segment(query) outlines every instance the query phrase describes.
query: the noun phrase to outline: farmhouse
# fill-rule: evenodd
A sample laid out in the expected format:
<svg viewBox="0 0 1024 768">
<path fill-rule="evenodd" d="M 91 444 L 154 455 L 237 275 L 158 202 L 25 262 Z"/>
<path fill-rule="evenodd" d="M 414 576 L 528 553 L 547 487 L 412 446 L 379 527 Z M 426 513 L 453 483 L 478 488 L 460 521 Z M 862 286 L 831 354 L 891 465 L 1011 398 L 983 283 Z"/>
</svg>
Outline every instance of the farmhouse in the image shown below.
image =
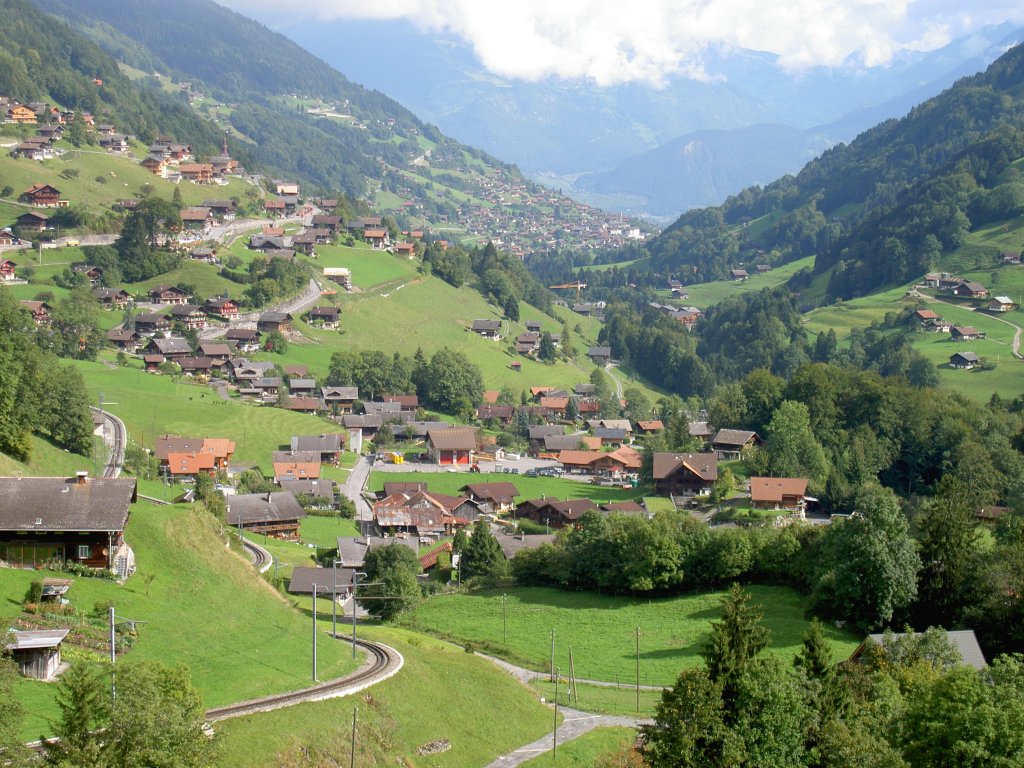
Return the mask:
<svg viewBox="0 0 1024 768">
<path fill-rule="evenodd" d="M 562 501 L 543 499 L 526 500 L 516 507 L 516 518 L 527 518 L 539 524 L 552 528 L 557 529 L 572 525 L 587 511 L 598 511 L 598 507 L 591 499 L 569 499 Z"/>
<path fill-rule="evenodd" d="M 493 340 L 499 340 L 499 333 L 501 325 L 501 320 L 475 319 L 473 322 L 470 330 L 474 333 Z"/>
<path fill-rule="evenodd" d="M 587 355 L 596 365 L 603 366 L 607 365 L 611 358 L 611 349 L 607 346 L 593 346 L 588 349 Z"/>
<path fill-rule="evenodd" d="M 44 301 L 21 300 L 20 304 L 31 313 L 34 324 L 38 326 L 46 326 L 50 324 L 51 320 L 52 307 Z"/>
<path fill-rule="evenodd" d="M 1008 297 L 1004 296 L 995 296 L 986 307 L 989 311 L 1002 313 L 1012 311 L 1017 307 L 1016 303 Z"/>
<path fill-rule="evenodd" d="M 332 387 L 326 386 L 321 388 L 321 396 L 328 408 L 339 414 L 349 414 L 353 412 L 354 407 L 354 403 L 358 400 L 359 396 L 357 387 Z"/>
<path fill-rule="evenodd" d="M 97 287 L 92 290 L 93 297 L 102 305 L 106 308 L 113 309 L 122 309 L 132 303 L 132 296 L 125 289 L 115 288 Z"/>
<path fill-rule="evenodd" d="M 241 352 L 253 352 L 258 351 L 260 346 L 262 335 L 258 330 L 253 329 L 233 328 L 229 328 L 226 332 L 224 337 L 227 342 L 235 344 L 237 350 Z"/>
<path fill-rule="evenodd" d="M 986 668 L 986 660 L 973 630 L 951 630 L 945 632 L 946 638 L 957 651 L 963 664 L 978 670 Z M 857 648 L 850 657 L 849 661 L 859 661 L 869 646 L 886 646 L 886 634 L 870 634 Z M 914 638 L 920 638 L 923 633 L 913 633 Z M 894 635 L 893 640 L 898 639 L 901 635 Z"/>
<path fill-rule="evenodd" d="M 319 509 L 330 509 L 335 506 L 336 498 L 336 484 L 333 480 L 323 479 L 303 479 L 291 480 L 285 479 L 278 482 L 282 490 L 293 494 L 303 507 L 313 507 Z"/>
<path fill-rule="evenodd" d="M 306 517 L 306 513 L 293 494 L 285 491 L 255 494 L 236 494 L 227 496 L 227 524 L 272 537 L 291 540 L 298 539 L 300 522 Z"/>
<path fill-rule="evenodd" d="M 309 324 L 327 329 L 334 329 L 338 328 L 340 316 L 340 309 L 335 306 L 314 307 L 308 314 Z"/>
<path fill-rule="evenodd" d="M 222 317 L 228 320 L 237 319 L 239 312 L 239 308 L 237 303 L 227 297 L 217 297 L 205 300 L 203 307 L 203 311 L 210 315 Z"/>
<path fill-rule="evenodd" d="M 31 205 L 42 207 L 64 207 L 68 204 L 66 200 L 62 200 L 60 191 L 51 185 L 47 184 L 34 184 L 22 193 L 19 199 Z"/>
<path fill-rule="evenodd" d="M 979 299 L 987 298 L 989 294 L 988 290 L 981 284 L 973 281 L 964 281 L 957 286 L 952 292 L 958 296 Z"/>
<path fill-rule="evenodd" d="M 450 465 L 471 464 L 474 451 L 476 450 L 476 429 L 468 427 L 436 429 L 428 431 L 428 455 L 429 461 L 441 465 Z"/>
<path fill-rule="evenodd" d="M 180 323 L 189 329 L 200 330 L 205 329 L 207 324 L 207 316 L 200 306 L 188 304 L 177 304 L 171 309 L 169 316 L 172 322 Z"/>
<path fill-rule="evenodd" d="M 16 219 L 16 224 L 21 230 L 41 232 L 46 229 L 49 217 L 42 212 L 33 210 L 23 214 Z"/>
<path fill-rule="evenodd" d="M 149 291 L 149 298 L 152 303 L 163 305 L 183 305 L 187 303 L 189 296 L 185 291 L 175 286 L 162 284 L 154 287 Z"/>
<path fill-rule="evenodd" d="M 653 477 L 657 494 L 664 496 L 690 496 L 707 494 L 718 477 L 718 455 L 712 452 L 679 454 L 667 453 L 655 453 L 653 459 Z"/>
<path fill-rule="evenodd" d="M 303 460 L 299 458 L 291 459 L 277 460 L 273 461 L 274 480 L 279 483 L 283 480 L 306 480 L 319 479 L 321 475 L 321 466 L 318 456 L 313 456 L 311 460 Z"/>
<path fill-rule="evenodd" d="M 171 456 L 177 454 L 198 454 L 212 456 L 211 465 L 216 470 L 226 470 L 235 449 L 235 443 L 229 439 L 221 438 L 185 438 L 173 435 L 163 435 L 157 438 L 154 450 L 154 454 L 162 465 L 167 465 Z"/>
<path fill-rule="evenodd" d="M 435 536 L 450 535 L 456 528 L 465 526 L 467 521 L 456 518 L 448 513 L 445 506 L 424 491 L 418 491 L 409 495 L 398 493 L 388 496 L 374 504 L 372 510 L 374 521 L 379 530 L 392 535 L 405 533 L 417 536 Z"/>
<path fill-rule="evenodd" d="M 170 321 L 167 316 L 155 313 L 142 313 L 135 316 L 133 320 L 135 331 L 141 335 L 146 336 L 152 336 L 159 333 L 161 334 L 170 330 Z"/>
<path fill-rule="evenodd" d="M 955 326 L 950 330 L 951 338 L 955 341 L 966 341 L 979 339 L 983 336 L 979 331 L 972 326 Z"/>
<path fill-rule="evenodd" d="M 285 312 L 272 312 L 264 312 L 257 321 L 257 330 L 261 332 L 268 333 L 278 332 L 283 333 L 291 329 L 292 316 Z"/>
<path fill-rule="evenodd" d="M 306 452 L 319 454 L 319 462 L 336 465 L 344 446 L 340 434 L 322 434 L 318 436 L 292 436 L 291 441 L 291 451 L 296 452 Z"/>
<path fill-rule="evenodd" d="M 751 431 L 728 429 L 720 429 L 711 440 L 711 447 L 717 454 L 720 460 L 740 459 L 746 451 L 762 442 L 758 435 Z"/>
<path fill-rule="evenodd" d="M 480 508 L 481 512 L 492 514 L 503 514 L 511 511 L 515 506 L 514 498 L 520 494 L 513 482 L 495 482 L 493 483 L 484 483 L 468 484 L 461 487 L 459 491 L 464 494 Z"/>
<path fill-rule="evenodd" d="M 134 556 L 123 540 L 123 532 L 129 519 L 130 504 L 136 500 L 136 480 L 129 478 L 90 478 L 87 472 L 80 472 L 74 477 L 0 477 L 0 559 L 10 565 L 32 567 L 53 561 L 72 561 L 91 568 L 115 569 L 125 577 L 134 571 Z"/>
<path fill-rule="evenodd" d="M 750 276 L 746 269 L 731 269 L 730 272 L 730 278 L 733 280 L 741 281 L 746 279 Z"/>
<path fill-rule="evenodd" d="M 976 353 L 969 351 L 965 352 L 957 352 L 950 357 L 949 365 L 953 368 L 963 370 L 971 370 L 980 363 L 980 358 Z"/>
<path fill-rule="evenodd" d="M 534 549 L 546 544 L 553 544 L 555 540 L 555 534 L 534 534 L 530 535 L 524 534 L 509 535 L 505 534 L 497 534 L 496 538 L 506 559 L 511 560 L 519 551 Z"/>
<path fill-rule="evenodd" d="M 758 509 L 778 510 L 785 509 L 803 511 L 808 480 L 803 478 L 782 478 L 750 477 L 750 494 L 753 508 Z"/>
<path fill-rule="evenodd" d="M 366 553 L 372 549 L 393 544 L 400 544 L 408 547 L 418 554 L 418 544 L 415 539 L 407 538 L 386 538 L 378 536 L 346 536 L 337 538 L 337 548 L 339 564 L 344 568 L 351 569 L 359 569 L 364 566 Z"/>
</svg>

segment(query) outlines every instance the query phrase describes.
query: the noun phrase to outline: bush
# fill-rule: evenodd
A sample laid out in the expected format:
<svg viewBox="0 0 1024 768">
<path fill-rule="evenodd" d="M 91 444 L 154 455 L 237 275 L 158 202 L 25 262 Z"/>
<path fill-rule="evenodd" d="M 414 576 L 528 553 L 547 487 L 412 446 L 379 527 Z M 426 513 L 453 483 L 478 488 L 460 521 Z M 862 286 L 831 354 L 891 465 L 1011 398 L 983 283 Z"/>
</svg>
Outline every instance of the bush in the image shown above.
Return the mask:
<svg viewBox="0 0 1024 768">
<path fill-rule="evenodd" d="M 108 180 L 105 176 L 101 175 L 97 175 L 95 178 L 96 183 L 105 184 L 109 181 Z"/>
<path fill-rule="evenodd" d="M 43 585 L 41 580 L 35 580 L 31 582 L 23 600 L 23 605 L 33 604 L 37 604 L 41 601 L 43 592 Z"/>
</svg>

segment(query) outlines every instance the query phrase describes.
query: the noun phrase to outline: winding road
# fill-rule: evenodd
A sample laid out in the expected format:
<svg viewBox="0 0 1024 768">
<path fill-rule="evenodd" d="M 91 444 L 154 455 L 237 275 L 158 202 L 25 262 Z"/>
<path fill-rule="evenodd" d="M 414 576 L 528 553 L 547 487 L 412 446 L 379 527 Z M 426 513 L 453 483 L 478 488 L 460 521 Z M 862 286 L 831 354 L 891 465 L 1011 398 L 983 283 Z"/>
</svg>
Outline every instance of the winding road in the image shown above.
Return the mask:
<svg viewBox="0 0 1024 768">
<path fill-rule="evenodd" d="M 1024 355 L 1020 353 L 1021 338 L 1024 331 L 1021 327 L 1003 318 L 990 314 L 985 314 L 985 316 L 1008 325 L 1016 330 L 1011 345 L 1011 352 L 1016 359 L 1024 359 Z M 979 308 L 973 307 L 965 307 L 960 304 L 956 304 L 932 297 L 929 301 L 974 312 Z"/>
</svg>

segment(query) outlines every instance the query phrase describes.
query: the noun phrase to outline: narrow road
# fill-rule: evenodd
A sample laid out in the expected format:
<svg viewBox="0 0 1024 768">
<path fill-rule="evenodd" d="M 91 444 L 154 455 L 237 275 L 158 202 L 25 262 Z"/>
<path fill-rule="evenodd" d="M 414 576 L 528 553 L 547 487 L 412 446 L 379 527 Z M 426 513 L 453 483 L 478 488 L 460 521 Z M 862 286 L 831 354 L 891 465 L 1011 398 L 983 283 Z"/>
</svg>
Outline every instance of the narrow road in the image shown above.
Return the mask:
<svg viewBox="0 0 1024 768">
<path fill-rule="evenodd" d="M 550 673 L 528 669 L 489 655 L 477 652 L 476 655 L 486 659 L 508 672 L 521 681 L 528 684 L 534 680 L 548 678 Z M 635 686 L 625 683 L 577 678 L 576 683 L 591 685 L 598 687 L 635 689 Z M 646 691 L 663 691 L 668 686 L 648 685 L 641 685 L 640 689 Z"/>
<path fill-rule="evenodd" d="M 614 374 L 614 370 L 619 364 L 609 362 L 606 366 L 606 371 L 615 384 L 617 397 L 621 400 L 623 396 L 623 388 L 621 380 Z"/>
<path fill-rule="evenodd" d="M 356 510 L 355 520 L 359 523 L 373 520 L 372 508 L 362 494 L 365 488 L 371 469 L 370 457 L 361 455 L 340 488 L 342 495 L 351 500 L 355 504 Z M 364 526 L 360 525 L 361 531 Z"/>
<path fill-rule="evenodd" d="M 652 721 L 620 716 L 598 715 L 560 706 L 559 710 L 563 713 L 563 722 L 556 730 L 536 740 L 500 757 L 488 764 L 485 768 L 509 768 L 517 766 L 553 749 L 556 741 L 560 745 L 577 738 L 599 727 L 619 726 L 635 728 Z"/>
<path fill-rule="evenodd" d="M 1020 348 L 1023 328 L 1007 320 L 987 313 L 985 316 L 1008 325 L 1015 329 L 1015 333 L 1011 345 L 1011 351 L 1014 357 L 1018 359 L 1024 359 L 1024 355 L 1020 354 Z M 967 309 L 972 312 L 978 310 L 975 307 L 967 308 L 962 305 L 944 301 L 937 298 L 931 298 L 930 301 L 962 309 Z"/>
</svg>

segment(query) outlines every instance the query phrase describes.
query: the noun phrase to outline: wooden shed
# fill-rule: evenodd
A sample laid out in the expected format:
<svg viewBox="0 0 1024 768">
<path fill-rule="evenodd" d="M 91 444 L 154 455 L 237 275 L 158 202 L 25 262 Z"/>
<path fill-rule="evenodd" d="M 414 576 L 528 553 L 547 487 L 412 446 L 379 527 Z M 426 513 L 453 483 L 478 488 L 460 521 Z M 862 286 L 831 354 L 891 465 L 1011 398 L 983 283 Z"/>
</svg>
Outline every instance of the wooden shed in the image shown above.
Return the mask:
<svg viewBox="0 0 1024 768">
<path fill-rule="evenodd" d="M 68 629 L 15 631 L 10 634 L 11 640 L 6 647 L 18 665 L 20 673 L 27 678 L 42 680 L 52 680 L 61 670 L 61 644 L 68 633 Z"/>
</svg>

